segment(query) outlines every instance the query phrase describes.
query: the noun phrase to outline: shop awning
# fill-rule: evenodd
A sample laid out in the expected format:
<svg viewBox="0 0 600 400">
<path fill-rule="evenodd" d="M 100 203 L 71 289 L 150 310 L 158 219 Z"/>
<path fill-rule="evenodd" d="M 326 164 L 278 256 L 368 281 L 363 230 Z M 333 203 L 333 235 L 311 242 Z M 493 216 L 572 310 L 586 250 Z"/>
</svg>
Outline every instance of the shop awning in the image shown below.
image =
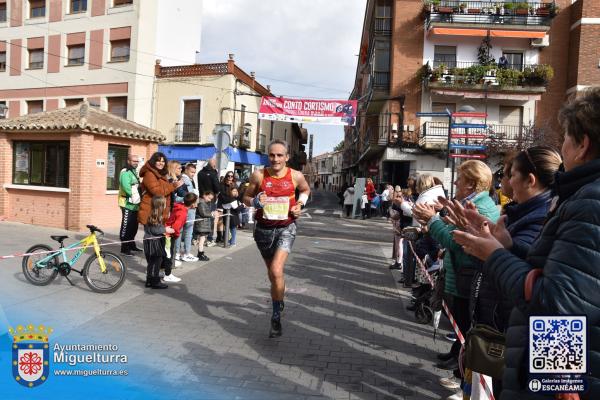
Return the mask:
<svg viewBox="0 0 600 400">
<path fill-rule="evenodd" d="M 207 160 L 213 157 L 216 151 L 215 147 L 211 146 L 193 146 L 171 145 L 159 145 L 159 151 L 163 152 L 169 160 L 177 160 L 181 162 L 190 162 L 200 160 Z M 243 149 L 233 148 L 229 147 L 225 152 L 227 154 L 229 161 L 242 164 L 253 165 L 269 165 L 268 156 L 264 154 L 248 151 Z"/>
<path fill-rule="evenodd" d="M 443 35 L 466 36 L 476 36 L 480 37 L 483 36 L 487 36 L 488 30 L 484 29 L 472 29 L 450 28 L 432 28 L 430 31 L 431 34 L 436 35 Z"/>
<path fill-rule="evenodd" d="M 546 34 L 545 32 L 533 31 L 524 31 L 502 30 L 490 30 L 490 36 L 495 37 L 523 38 L 533 39 L 538 38 L 544 38 Z"/>
<path fill-rule="evenodd" d="M 545 32 L 537 31 L 519 31 L 515 30 L 479 29 L 455 28 L 446 28 L 437 27 L 430 29 L 430 34 L 435 35 L 469 36 L 484 37 L 489 33 L 491 37 L 496 37 L 519 38 L 528 39 L 543 38 L 546 34 Z"/>
</svg>

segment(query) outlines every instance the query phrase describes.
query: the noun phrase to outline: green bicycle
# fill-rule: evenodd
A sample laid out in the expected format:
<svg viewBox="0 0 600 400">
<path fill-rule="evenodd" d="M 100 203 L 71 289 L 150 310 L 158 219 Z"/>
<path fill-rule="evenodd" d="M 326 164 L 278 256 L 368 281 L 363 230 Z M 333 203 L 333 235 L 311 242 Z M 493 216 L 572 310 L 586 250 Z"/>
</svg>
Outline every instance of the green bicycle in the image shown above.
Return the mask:
<svg viewBox="0 0 600 400">
<path fill-rule="evenodd" d="M 99 293 L 110 293 L 115 291 L 123 284 L 126 274 L 126 266 L 120 257 L 113 253 L 105 251 L 100 248 L 98 238 L 104 235 L 103 231 L 92 225 L 86 225 L 91 234 L 66 248 L 62 242 L 69 236 L 50 236 L 54 240 L 60 243 L 60 248 L 55 251 L 49 246 L 42 244 L 37 244 L 28 249 L 22 263 L 22 269 L 26 279 L 33 284 L 39 286 L 47 285 L 54 280 L 59 273 L 66 278 L 70 284 L 74 285 L 69 278 L 69 274 L 74 271 L 80 274 L 90 289 Z M 79 259 L 91 244 L 95 251 L 86 261 L 81 271 L 72 267 Z M 67 251 L 79 246 L 80 247 L 69 260 L 67 257 Z M 62 256 L 62 263 L 58 258 Z"/>
</svg>

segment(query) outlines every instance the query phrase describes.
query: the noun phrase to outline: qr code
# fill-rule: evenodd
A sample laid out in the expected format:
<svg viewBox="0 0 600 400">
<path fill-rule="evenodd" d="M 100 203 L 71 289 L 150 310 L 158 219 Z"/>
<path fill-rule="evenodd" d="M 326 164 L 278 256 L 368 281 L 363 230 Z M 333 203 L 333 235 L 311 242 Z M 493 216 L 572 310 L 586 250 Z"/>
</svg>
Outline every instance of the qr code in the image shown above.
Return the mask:
<svg viewBox="0 0 600 400">
<path fill-rule="evenodd" d="M 531 316 L 529 320 L 529 373 L 586 374 L 586 316 Z"/>
</svg>

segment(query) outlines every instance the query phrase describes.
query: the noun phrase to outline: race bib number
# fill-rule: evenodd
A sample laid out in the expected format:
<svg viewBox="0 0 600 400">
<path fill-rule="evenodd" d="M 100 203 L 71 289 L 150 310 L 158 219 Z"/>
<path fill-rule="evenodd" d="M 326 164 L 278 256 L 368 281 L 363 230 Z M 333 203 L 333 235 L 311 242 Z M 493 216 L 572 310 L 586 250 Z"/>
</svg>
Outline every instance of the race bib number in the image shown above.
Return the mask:
<svg viewBox="0 0 600 400">
<path fill-rule="evenodd" d="M 286 220 L 289 215 L 289 197 L 267 197 L 263 207 L 263 217 L 267 220 Z"/>
</svg>

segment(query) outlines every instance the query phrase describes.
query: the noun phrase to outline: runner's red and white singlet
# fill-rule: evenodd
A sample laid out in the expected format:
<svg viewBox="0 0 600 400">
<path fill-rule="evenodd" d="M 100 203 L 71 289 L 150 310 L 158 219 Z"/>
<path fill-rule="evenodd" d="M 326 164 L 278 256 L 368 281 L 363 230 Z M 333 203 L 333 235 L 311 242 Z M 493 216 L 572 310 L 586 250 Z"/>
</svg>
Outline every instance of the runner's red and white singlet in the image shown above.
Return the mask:
<svg viewBox="0 0 600 400">
<path fill-rule="evenodd" d="M 296 220 L 289 210 L 296 204 L 295 191 L 295 186 L 292 177 L 292 169 L 286 166 L 287 172 L 283 177 L 279 178 L 270 175 L 267 167 L 263 169 L 264 176 L 260 187 L 260 191 L 265 193 L 268 199 L 263 209 L 259 209 L 256 214 L 256 219 L 259 225 L 267 227 L 285 227 Z"/>
</svg>

